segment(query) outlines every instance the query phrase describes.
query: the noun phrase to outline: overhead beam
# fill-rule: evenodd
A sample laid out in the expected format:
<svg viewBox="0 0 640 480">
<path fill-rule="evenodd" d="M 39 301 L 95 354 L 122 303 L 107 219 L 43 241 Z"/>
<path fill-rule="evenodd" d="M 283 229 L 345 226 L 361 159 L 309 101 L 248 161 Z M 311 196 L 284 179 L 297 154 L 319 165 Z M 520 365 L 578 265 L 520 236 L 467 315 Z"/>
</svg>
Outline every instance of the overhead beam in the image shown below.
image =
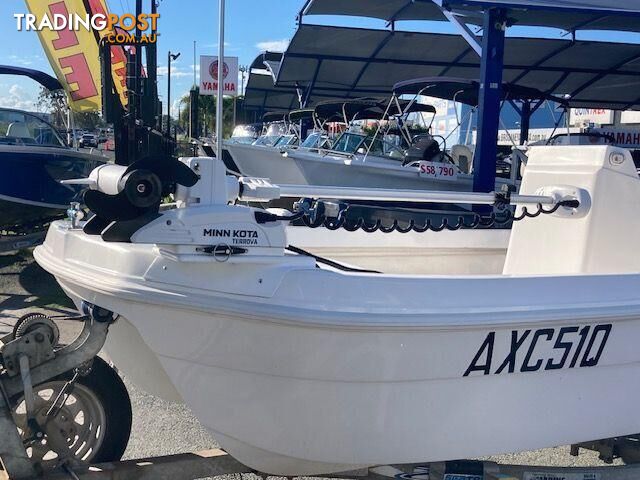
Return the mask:
<svg viewBox="0 0 640 480">
<path fill-rule="evenodd" d="M 454 25 L 460 34 L 467 42 L 480 58 L 482 58 L 482 46 L 478 38 L 473 31 L 452 12 L 443 6 L 442 0 L 434 0 L 434 3 L 439 7 L 443 14 L 452 25 Z"/>
</svg>

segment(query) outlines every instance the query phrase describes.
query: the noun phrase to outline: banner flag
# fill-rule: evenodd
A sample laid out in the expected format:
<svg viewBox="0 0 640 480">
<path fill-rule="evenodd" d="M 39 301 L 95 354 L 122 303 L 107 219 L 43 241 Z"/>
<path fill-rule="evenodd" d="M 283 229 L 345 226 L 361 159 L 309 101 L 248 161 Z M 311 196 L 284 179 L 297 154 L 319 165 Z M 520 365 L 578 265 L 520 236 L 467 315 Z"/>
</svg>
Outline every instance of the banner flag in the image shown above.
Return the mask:
<svg viewBox="0 0 640 480">
<path fill-rule="evenodd" d="M 128 92 L 126 84 L 127 80 L 127 56 L 124 47 L 119 45 L 112 45 L 110 50 L 111 52 L 111 65 L 113 82 L 120 99 L 122 106 L 126 108 L 128 104 Z M 109 12 L 106 0 L 86 0 L 88 3 L 92 15 L 100 14 L 108 16 Z M 106 28 L 97 32 L 100 41 L 104 41 L 104 39 L 115 33 L 113 28 Z"/>
<path fill-rule="evenodd" d="M 42 29 L 37 32 L 49 61 L 57 77 L 64 87 L 68 97 L 70 107 L 75 111 L 81 112 L 98 111 L 102 109 L 99 49 L 93 33 L 87 30 L 62 30 L 58 31 Z M 77 14 L 83 17 L 88 13 L 82 0 L 25 0 L 28 8 L 39 22 L 45 16 Z"/>
</svg>

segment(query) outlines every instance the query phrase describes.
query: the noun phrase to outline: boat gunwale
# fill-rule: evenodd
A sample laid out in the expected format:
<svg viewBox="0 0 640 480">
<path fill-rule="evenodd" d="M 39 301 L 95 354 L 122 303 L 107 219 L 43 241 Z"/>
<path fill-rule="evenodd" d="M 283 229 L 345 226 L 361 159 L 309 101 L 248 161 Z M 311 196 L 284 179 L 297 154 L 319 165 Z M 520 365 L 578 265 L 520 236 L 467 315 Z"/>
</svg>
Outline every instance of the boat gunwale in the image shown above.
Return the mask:
<svg viewBox="0 0 640 480">
<path fill-rule="evenodd" d="M 142 304 L 150 302 L 142 299 L 156 293 L 163 298 L 161 306 L 203 313 L 213 313 L 253 321 L 304 328 L 326 328 L 357 331 L 422 331 L 484 330 L 494 328 L 523 328 L 529 326 L 538 327 L 568 323 L 587 324 L 608 321 L 624 322 L 640 319 L 640 298 L 635 302 L 617 302 L 615 309 L 609 304 L 584 304 L 578 308 L 574 306 L 532 309 L 528 307 L 496 309 L 489 311 L 471 312 L 467 311 L 392 313 L 381 311 L 375 312 L 336 310 L 320 310 L 312 308 L 303 308 L 298 305 L 269 304 L 269 298 L 263 298 L 259 301 L 245 300 L 252 297 L 248 295 L 200 289 L 181 285 L 172 285 L 171 291 L 164 288 L 167 284 L 139 277 L 140 283 L 111 274 L 112 281 L 105 281 L 106 271 L 102 270 L 96 274 L 87 274 L 88 270 L 98 271 L 84 264 L 84 268 L 73 268 L 66 262 L 56 259 L 41 246 L 34 251 L 34 257 L 43 268 L 63 282 L 104 295 L 116 297 L 126 301 Z M 426 278 L 437 280 L 476 280 L 481 281 L 489 279 L 537 278 L 547 281 L 551 278 L 566 277 L 640 277 L 640 273 L 551 276 L 541 275 L 522 277 L 500 275 L 430 276 Z M 425 278 L 425 276 L 375 274 L 379 278 Z M 358 277 L 367 274 L 322 270 L 331 274 Z M 394 317 L 403 321 L 390 321 Z M 424 322 L 427 316 L 430 323 Z M 378 318 L 384 322 L 375 322 Z"/>
</svg>

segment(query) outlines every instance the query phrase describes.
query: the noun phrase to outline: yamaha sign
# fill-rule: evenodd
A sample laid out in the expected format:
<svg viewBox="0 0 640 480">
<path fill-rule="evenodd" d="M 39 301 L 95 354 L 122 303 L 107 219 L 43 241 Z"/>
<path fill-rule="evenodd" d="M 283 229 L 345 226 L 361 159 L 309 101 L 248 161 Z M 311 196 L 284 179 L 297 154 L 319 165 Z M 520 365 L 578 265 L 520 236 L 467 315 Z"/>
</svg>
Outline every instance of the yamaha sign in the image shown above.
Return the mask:
<svg viewBox="0 0 640 480">
<path fill-rule="evenodd" d="M 200 95 L 217 95 L 218 83 L 218 56 L 200 56 Z M 223 68 L 223 94 L 230 96 L 238 96 L 238 57 L 225 57 Z"/>
</svg>

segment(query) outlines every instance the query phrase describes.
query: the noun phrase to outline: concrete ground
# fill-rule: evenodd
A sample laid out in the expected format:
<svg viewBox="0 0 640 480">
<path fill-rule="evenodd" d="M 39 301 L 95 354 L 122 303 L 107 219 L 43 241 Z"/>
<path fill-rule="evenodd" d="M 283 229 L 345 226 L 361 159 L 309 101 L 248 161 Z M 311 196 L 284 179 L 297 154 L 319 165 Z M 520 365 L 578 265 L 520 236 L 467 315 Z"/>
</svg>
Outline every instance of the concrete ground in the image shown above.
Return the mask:
<svg viewBox="0 0 640 480">
<path fill-rule="evenodd" d="M 133 427 L 131 439 L 126 454 L 126 458 L 137 458 L 210 449 L 218 446 L 214 439 L 204 430 L 197 420 L 185 406 L 168 403 L 143 392 L 125 379 L 133 404 Z M 34 311 L 44 311 L 53 316 L 74 313 L 72 305 L 50 275 L 45 272 L 34 262 L 30 252 L 0 255 L 0 332 L 10 332 L 14 322 L 23 314 Z M 603 465 L 595 453 L 584 452 L 578 457 L 569 456 L 569 447 L 559 447 L 536 451 L 502 456 L 489 459 L 501 463 L 532 465 L 563 466 L 590 466 Z M 63 339 L 72 337 L 78 330 L 78 323 L 59 322 Z"/>
</svg>

